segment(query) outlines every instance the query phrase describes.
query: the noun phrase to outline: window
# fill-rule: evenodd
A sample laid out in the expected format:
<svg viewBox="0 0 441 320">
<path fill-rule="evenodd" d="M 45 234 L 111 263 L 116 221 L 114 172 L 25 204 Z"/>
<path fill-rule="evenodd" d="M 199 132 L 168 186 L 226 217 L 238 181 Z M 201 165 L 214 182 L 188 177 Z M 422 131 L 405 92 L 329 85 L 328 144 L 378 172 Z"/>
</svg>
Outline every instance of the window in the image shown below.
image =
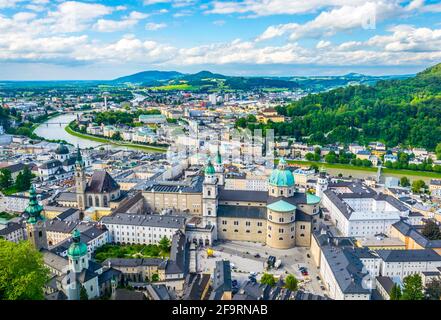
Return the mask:
<svg viewBox="0 0 441 320">
<path fill-rule="evenodd" d="M 279 237 L 279 240 L 282 241 L 283 241 L 283 237 Z"/>
<path fill-rule="evenodd" d="M 207 195 L 210 196 L 211 196 L 211 190 L 207 190 Z"/>
<path fill-rule="evenodd" d="M 262 222 L 257 222 L 257 226 L 260 227 L 262 226 Z"/>
<path fill-rule="evenodd" d="M 104 195 L 103 198 L 103 205 L 104 207 L 108 207 L 108 201 L 107 196 Z"/>
<path fill-rule="evenodd" d="M 223 220 L 222 223 L 223 225 L 227 225 L 227 221 Z"/>
<path fill-rule="evenodd" d="M 284 233 L 284 229 L 283 228 L 279 228 L 278 232 L 279 230 L 279 233 Z"/>
<path fill-rule="evenodd" d="M 279 218 L 279 222 L 283 222 L 282 223 L 284 222 L 284 218 Z"/>
<path fill-rule="evenodd" d="M 250 230 L 246 230 L 246 233 L 250 233 Z"/>
<path fill-rule="evenodd" d="M 234 221 L 234 223 L 232 223 L 236 226 L 239 225 L 239 221 Z"/>
<path fill-rule="evenodd" d="M 239 231 L 236 229 L 233 231 L 236 233 Z"/>
<path fill-rule="evenodd" d="M 95 196 L 95 206 L 97 207 L 101 206 L 100 205 L 99 197 L 97 196 Z"/>
<path fill-rule="evenodd" d="M 301 225 L 300 228 L 301 230 L 305 230 L 306 228 L 306 226 L 305 225 Z"/>
<path fill-rule="evenodd" d="M 252 224 L 248 221 L 246 221 L 245 224 L 246 226 L 250 226 Z"/>
</svg>

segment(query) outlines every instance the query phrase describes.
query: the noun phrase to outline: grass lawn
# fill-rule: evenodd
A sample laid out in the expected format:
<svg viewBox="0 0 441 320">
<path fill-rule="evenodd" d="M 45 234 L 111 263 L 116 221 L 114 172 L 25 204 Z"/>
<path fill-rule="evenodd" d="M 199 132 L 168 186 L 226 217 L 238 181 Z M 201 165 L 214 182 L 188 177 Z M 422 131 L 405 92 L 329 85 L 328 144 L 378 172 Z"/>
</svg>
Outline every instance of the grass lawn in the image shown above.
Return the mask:
<svg viewBox="0 0 441 320">
<path fill-rule="evenodd" d="M 159 246 L 151 244 L 149 245 L 124 245 L 106 244 L 96 250 L 94 256 L 95 260 L 101 263 L 105 260 L 109 258 L 123 258 L 134 259 L 138 258 L 167 257 L 169 256 L 169 252 L 161 252 Z"/>
<path fill-rule="evenodd" d="M 147 88 L 150 90 L 157 91 L 194 91 L 199 90 L 199 87 L 198 86 L 194 86 L 187 84 L 176 84 L 174 85 L 167 85 L 161 86 L 151 87 Z"/>
<path fill-rule="evenodd" d="M 324 168 L 341 169 L 361 171 L 370 172 L 377 172 L 377 167 L 363 167 L 355 166 L 348 164 L 331 164 L 320 162 L 308 161 L 304 161 L 288 160 L 288 164 L 306 165 L 306 166 L 314 164 L 318 165 L 319 167 L 323 166 Z M 415 176 L 435 178 L 441 178 L 441 173 L 422 171 L 392 169 L 382 168 L 382 174 L 395 174 L 405 176 Z"/>
<path fill-rule="evenodd" d="M 4 212 L 0 212 L 0 219 L 2 219 L 9 220 L 15 217 L 17 217 L 17 215 L 6 212 L 2 211 Z"/>
<path fill-rule="evenodd" d="M 2 193 L 5 195 L 11 195 L 16 193 L 20 191 L 14 186 L 12 186 L 8 188 L 2 190 Z"/>
<path fill-rule="evenodd" d="M 65 131 L 74 136 L 93 141 L 103 143 L 103 144 L 107 143 L 120 146 L 134 148 L 150 152 L 166 152 L 168 148 L 151 146 L 146 146 L 138 144 L 122 142 L 117 142 L 110 139 L 103 138 L 81 133 L 79 133 L 73 130 L 68 126 L 65 126 Z"/>
</svg>

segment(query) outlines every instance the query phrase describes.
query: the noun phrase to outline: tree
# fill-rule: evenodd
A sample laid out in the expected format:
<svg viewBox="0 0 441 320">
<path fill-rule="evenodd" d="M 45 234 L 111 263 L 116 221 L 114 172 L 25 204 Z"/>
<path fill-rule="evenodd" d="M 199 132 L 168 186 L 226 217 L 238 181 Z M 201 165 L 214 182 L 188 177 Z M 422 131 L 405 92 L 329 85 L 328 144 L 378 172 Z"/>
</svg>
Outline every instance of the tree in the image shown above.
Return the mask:
<svg viewBox="0 0 441 320">
<path fill-rule="evenodd" d="M 400 181 L 400 185 L 403 187 L 408 187 L 410 186 L 410 182 L 408 178 L 404 176 L 405 177 L 401 177 Z"/>
<path fill-rule="evenodd" d="M 12 242 L 0 239 L 0 300 L 40 300 L 44 299 L 44 286 L 49 279 L 49 270 L 45 267 L 41 253 L 34 248 L 29 241 L 23 241 L 17 244 Z"/>
<path fill-rule="evenodd" d="M 88 294 L 86 289 L 85 289 L 84 285 L 82 285 L 80 291 L 80 300 L 89 300 Z"/>
<path fill-rule="evenodd" d="M 314 161 L 314 154 L 312 153 L 307 153 L 305 156 L 306 160 L 310 161 Z"/>
<path fill-rule="evenodd" d="M 13 183 L 11 171 L 8 169 L 3 168 L 3 169 L 0 170 L 0 187 L 4 189 L 5 189 L 11 186 Z"/>
<path fill-rule="evenodd" d="M 401 300 L 422 300 L 424 297 L 422 281 L 421 276 L 418 274 L 413 274 L 415 275 L 411 275 L 404 278 L 404 284 L 402 293 Z"/>
<path fill-rule="evenodd" d="M 119 131 L 117 131 L 113 134 L 111 139 L 116 140 L 117 140 L 117 141 L 122 139 L 121 134 Z"/>
<path fill-rule="evenodd" d="M 411 188 L 413 193 L 421 193 L 421 190 L 426 188 L 426 185 L 424 181 L 422 180 L 415 180 L 414 182 L 413 180 L 412 186 Z"/>
<path fill-rule="evenodd" d="M 438 143 L 435 150 L 436 154 L 438 160 L 441 160 L 441 142 L 439 143 Z"/>
<path fill-rule="evenodd" d="M 264 273 L 261 278 L 260 281 L 261 284 L 266 284 L 272 287 L 276 284 L 276 280 L 274 276 L 273 275 L 268 273 Z"/>
<path fill-rule="evenodd" d="M 159 277 L 159 275 L 155 273 L 155 274 L 152 275 L 152 280 L 151 278 L 152 282 L 156 282 L 160 280 Z"/>
<path fill-rule="evenodd" d="M 170 241 L 166 236 L 162 237 L 158 244 L 158 245 L 162 252 L 168 252 L 170 249 Z"/>
<path fill-rule="evenodd" d="M 18 191 L 25 191 L 29 189 L 31 185 L 31 183 L 33 176 L 28 166 L 25 166 L 24 170 L 18 174 L 15 183 L 15 187 L 16 187 Z"/>
<path fill-rule="evenodd" d="M 325 161 L 332 164 L 337 162 L 337 157 L 334 151 L 330 151 L 325 157 Z"/>
<path fill-rule="evenodd" d="M 395 283 L 392 288 L 390 294 L 390 300 L 400 300 L 402 295 L 401 288 L 398 284 Z"/>
<path fill-rule="evenodd" d="M 441 298 L 441 278 L 439 277 L 436 279 L 434 279 L 427 284 L 425 289 L 425 293 L 426 299 L 431 300 L 440 300 Z"/>
<path fill-rule="evenodd" d="M 296 291 L 298 288 L 298 281 L 295 277 L 294 275 L 290 274 L 285 279 L 285 287 L 290 290 L 292 291 Z"/>
<path fill-rule="evenodd" d="M 435 221 L 431 220 L 428 220 L 425 225 L 422 231 L 422 234 L 427 238 L 430 240 L 441 240 L 441 233 L 440 228 Z"/>
</svg>

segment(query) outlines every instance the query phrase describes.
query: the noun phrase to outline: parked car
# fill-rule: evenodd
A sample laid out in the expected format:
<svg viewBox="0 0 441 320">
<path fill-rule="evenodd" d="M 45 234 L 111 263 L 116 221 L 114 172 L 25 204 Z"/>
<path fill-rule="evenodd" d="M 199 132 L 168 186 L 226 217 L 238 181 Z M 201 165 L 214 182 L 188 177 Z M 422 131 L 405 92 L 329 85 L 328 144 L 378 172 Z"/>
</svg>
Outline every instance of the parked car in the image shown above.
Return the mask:
<svg viewBox="0 0 441 320">
<path fill-rule="evenodd" d="M 257 253 L 253 256 L 256 258 L 260 258 L 261 257 L 259 253 Z"/>
</svg>

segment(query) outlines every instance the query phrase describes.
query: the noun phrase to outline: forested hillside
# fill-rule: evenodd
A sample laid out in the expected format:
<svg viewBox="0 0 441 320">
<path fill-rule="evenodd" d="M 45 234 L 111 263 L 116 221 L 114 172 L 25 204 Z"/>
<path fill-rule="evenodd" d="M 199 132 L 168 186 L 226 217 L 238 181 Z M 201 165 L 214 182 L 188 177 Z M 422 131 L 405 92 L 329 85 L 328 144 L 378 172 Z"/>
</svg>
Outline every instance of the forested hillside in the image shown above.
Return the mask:
<svg viewBox="0 0 441 320">
<path fill-rule="evenodd" d="M 298 139 L 303 138 L 309 142 L 322 144 L 339 142 L 348 143 L 357 141 L 363 143 L 374 140 L 381 140 L 389 146 L 401 144 L 419 147 L 423 147 L 433 150 L 441 140 L 441 63 L 418 74 L 414 77 L 403 80 L 391 80 L 379 81 L 375 86 L 351 86 L 337 89 L 324 93 L 309 95 L 286 107 L 277 107 L 278 113 L 291 117 L 291 121 L 284 123 L 270 123 L 265 126 L 242 121 L 239 126 L 274 128 L 277 134 L 293 136 Z"/>
</svg>

